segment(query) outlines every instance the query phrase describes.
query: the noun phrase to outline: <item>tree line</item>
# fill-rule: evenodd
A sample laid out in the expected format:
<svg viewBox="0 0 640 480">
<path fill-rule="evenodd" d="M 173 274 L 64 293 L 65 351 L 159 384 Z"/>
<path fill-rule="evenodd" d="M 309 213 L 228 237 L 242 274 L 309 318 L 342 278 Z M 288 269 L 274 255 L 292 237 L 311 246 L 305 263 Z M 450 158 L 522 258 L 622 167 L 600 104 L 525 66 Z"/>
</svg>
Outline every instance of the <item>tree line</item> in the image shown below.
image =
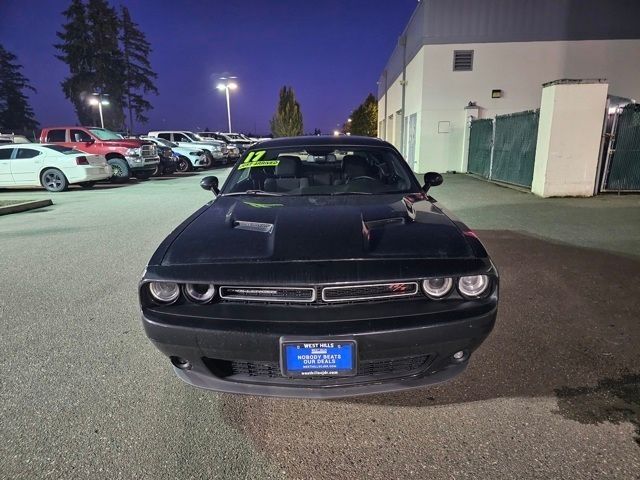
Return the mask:
<svg viewBox="0 0 640 480">
<path fill-rule="evenodd" d="M 69 74 L 61 84 L 64 95 L 72 103 L 80 125 L 94 125 L 98 123 L 96 108 L 89 101 L 97 94 L 109 101 L 109 107 L 103 110 L 105 128 L 134 133 L 135 122 L 146 123 L 148 119 L 146 115 L 152 106 L 148 99 L 149 94 L 158 94 L 155 82 L 157 75 L 150 66 L 149 56 L 152 50 L 144 33 L 133 20 L 127 7 L 121 6 L 118 12 L 107 0 L 71 0 L 69 7 L 62 13 L 66 21 L 57 35 L 59 42 L 54 45 L 58 52 L 55 57 L 68 66 Z M 26 93 L 36 91 L 25 76 L 16 56 L 0 45 L 0 131 L 33 131 L 39 126 Z M 272 135 L 276 137 L 302 135 L 304 126 L 302 112 L 292 87 L 282 86 L 276 111 L 270 123 Z M 343 133 L 371 136 L 377 135 L 377 101 L 371 93 L 360 106 L 352 112 L 351 121 L 343 125 Z"/>
</svg>

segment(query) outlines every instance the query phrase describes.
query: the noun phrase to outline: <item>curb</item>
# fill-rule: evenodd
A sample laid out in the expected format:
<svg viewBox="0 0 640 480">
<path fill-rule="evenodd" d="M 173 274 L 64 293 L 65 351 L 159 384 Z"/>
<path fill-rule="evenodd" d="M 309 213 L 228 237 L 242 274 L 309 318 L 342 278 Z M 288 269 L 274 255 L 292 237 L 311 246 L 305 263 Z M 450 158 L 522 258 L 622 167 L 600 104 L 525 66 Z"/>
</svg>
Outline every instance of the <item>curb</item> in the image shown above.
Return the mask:
<svg viewBox="0 0 640 480">
<path fill-rule="evenodd" d="M 0 207 L 0 216 L 3 215 L 21 212 L 53 205 L 52 199 L 43 200 L 31 201 Z"/>
</svg>

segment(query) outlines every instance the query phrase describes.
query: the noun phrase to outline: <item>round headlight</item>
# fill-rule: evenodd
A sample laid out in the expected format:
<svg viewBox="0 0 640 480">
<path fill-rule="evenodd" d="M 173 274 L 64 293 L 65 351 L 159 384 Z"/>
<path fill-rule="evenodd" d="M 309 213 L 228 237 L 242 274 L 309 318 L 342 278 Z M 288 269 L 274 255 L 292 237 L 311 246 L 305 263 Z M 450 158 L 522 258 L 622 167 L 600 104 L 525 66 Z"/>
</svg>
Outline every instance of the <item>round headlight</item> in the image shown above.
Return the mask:
<svg viewBox="0 0 640 480">
<path fill-rule="evenodd" d="M 458 282 L 458 287 L 461 294 L 466 297 L 478 297 L 485 293 L 490 284 L 489 277 L 485 275 L 477 275 L 473 276 L 465 276 L 460 278 Z"/>
<path fill-rule="evenodd" d="M 178 284 L 173 282 L 149 282 L 149 290 L 153 298 L 157 301 L 161 303 L 168 304 L 174 303 L 178 299 L 180 292 Z"/>
<path fill-rule="evenodd" d="M 432 278 L 423 280 L 422 284 L 423 292 L 430 297 L 437 299 L 442 298 L 448 294 L 451 290 L 453 286 L 453 282 L 452 278 L 444 277 L 439 278 Z"/>
<path fill-rule="evenodd" d="M 196 303 L 207 303 L 215 296 L 216 290 L 215 286 L 212 284 L 185 284 L 185 293 L 188 299 Z"/>
</svg>

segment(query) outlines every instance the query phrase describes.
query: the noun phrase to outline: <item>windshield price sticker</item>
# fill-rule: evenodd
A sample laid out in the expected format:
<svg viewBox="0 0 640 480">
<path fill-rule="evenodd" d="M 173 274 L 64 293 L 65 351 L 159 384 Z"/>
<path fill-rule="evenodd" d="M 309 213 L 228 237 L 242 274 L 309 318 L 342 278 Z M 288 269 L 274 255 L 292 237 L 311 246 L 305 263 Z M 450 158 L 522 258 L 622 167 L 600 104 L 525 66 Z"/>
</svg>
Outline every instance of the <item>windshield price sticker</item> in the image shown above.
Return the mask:
<svg viewBox="0 0 640 480">
<path fill-rule="evenodd" d="M 355 341 L 329 341 L 327 342 L 305 342 L 285 343 L 283 353 L 285 374 L 289 376 L 303 377 L 314 376 L 349 376 L 355 374 Z"/>
<path fill-rule="evenodd" d="M 238 168 L 238 170 L 243 169 L 255 167 L 274 167 L 279 164 L 279 160 L 275 159 L 269 160 L 261 160 L 267 152 L 263 150 L 249 153 L 243 162 Z"/>
</svg>

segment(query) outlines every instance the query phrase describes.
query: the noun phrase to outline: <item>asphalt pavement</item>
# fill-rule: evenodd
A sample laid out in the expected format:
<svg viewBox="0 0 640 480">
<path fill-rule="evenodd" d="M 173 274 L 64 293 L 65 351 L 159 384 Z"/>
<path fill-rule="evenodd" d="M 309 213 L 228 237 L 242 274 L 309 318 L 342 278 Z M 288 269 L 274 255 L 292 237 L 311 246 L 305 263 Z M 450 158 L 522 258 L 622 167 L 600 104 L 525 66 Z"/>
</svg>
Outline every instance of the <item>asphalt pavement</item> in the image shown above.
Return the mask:
<svg viewBox="0 0 640 480">
<path fill-rule="evenodd" d="M 639 196 L 544 200 L 460 175 L 450 175 L 432 194 L 475 229 L 485 243 L 502 275 L 500 312 L 494 332 L 474 356 L 467 371 L 450 383 L 401 393 L 328 401 L 244 397 L 212 393 L 187 386 L 175 377 L 167 360 L 148 342 L 140 325 L 136 288 L 142 269 L 159 242 L 183 219 L 211 198 L 199 188 L 201 173 L 118 186 L 103 185 L 90 191 L 74 188 L 58 195 L 35 190 L 0 190 L 0 200 L 53 198 L 54 206 L 0 217 L 0 446 L 0 478 L 105 478 L 327 479 L 352 478 L 391 479 L 536 478 L 640 478 L 640 240 Z M 228 169 L 206 172 L 224 178 Z"/>
</svg>

